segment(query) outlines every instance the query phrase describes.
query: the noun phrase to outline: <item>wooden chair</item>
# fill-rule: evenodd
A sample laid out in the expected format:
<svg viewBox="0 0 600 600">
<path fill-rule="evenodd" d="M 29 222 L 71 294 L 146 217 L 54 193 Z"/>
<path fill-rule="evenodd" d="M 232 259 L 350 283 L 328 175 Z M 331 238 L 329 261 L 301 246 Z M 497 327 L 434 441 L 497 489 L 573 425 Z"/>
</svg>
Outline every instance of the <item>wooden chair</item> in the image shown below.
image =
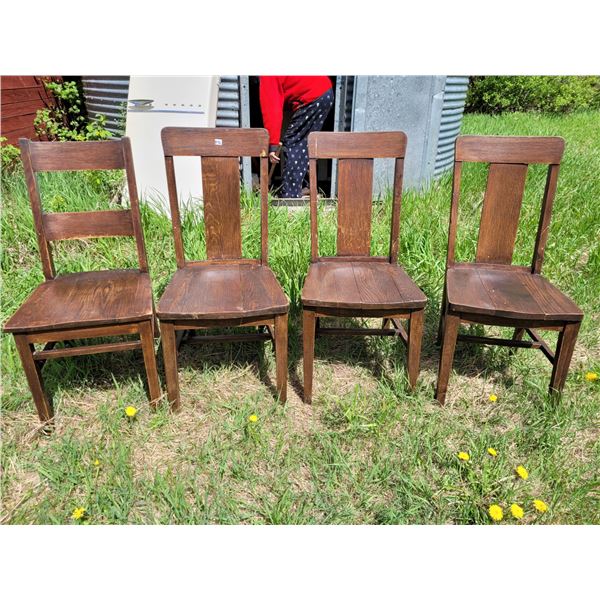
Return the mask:
<svg viewBox="0 0 600 600">
<path fill-rule="evenodd" d="M 258 326 L 263 332 L 233 335 L 199 335 L 186 339 L 192 343 L 268 339 L 273 341 L 276 353 L 277 391 L 282 402 L 286 400 L 287 378 L 287 348 L 288 300 L 268 265 L 268 136 L 266 129 L 188 128 L 166 127 L 161 132 L 164 151 L 177 264 L 177 270 L 160 299 L 157 312 L 160 322 L 168 397 L 174 411 L 180 407 L 177 362 L 178 342 L 175 331 L 240 326 Z M 177 156 L 201 156 L 207 261 L 186 261 L 184 253 L 173 159 Z M 261 231 L 261 259 L 242 259 L 239 160 L 242 156 L 260 156 Z"/>
<path fill-rule="evenodd" d="M 426 297 L 397 262 L 403 169 L 407 139 L 403 132 L 379 132 L 343 133 L 313 132 L 308 137 L 310 178 L 311 262 L 302 293 L 303 317 L 304 397 L 306 402 L 311 402 L 315 335 L 385 335 L 400 336 L 408 349 L 408 377 L 411 388 L 415 386 L 418 377 L 424 313 Z M 389 253 L 386 257 L 370 256 L 373 168 L 373 158 L 395 158 L 395 169 Z M 338 204 L 337 257 L 320 257 L 318 252 L 317 201 L 317 159 L 338 159 Z M 325 328 L 320 326 L 320 317 L 383 317 L 382 329 Z M 399 319 L 409 319 L 408 334 L 401 324 Z"/>
<path fill-rule="evenodd" d="M 460 136 L 456 143 L 446 274 L 438 340 L 442 342 L 436 397 L 444 405 L 456 341 L 540 349 L 553 365 L 550 390 L 561 391 L 564 385 L 583 313 L 574 303 L 541 275 L 541 271 L 560 165 L 565 141 L 558 137 L 524 137 Z M 479 162 L 490 163 L 487 185 L 483 203 L 475 263 L 455 263 L 455 249 L 462 162 Z M 531 267 L 511 265 L 528 166 L 535 163 L 548 164 L 548 172 Z M 512 340 L 458 334 L 460 322 L 516 328 Z M 560 331 L 556 353 L 552 352 L 534 328 Z M 525 332 L 532 341 L 521 339 Z"/>
<path fill-rule="evenodd" d="M 130 143 L 128 137 L 117 141 L 81 142 L 33 142 L 20 138 L 21 155 L 31 203 L 45 281 L 39 285 L 4 326 L 4 331 L 13 334 L 40 419 L 43 423 L 53 418 L 53 407 L 43 387 L 42 368 L 46 360 L 81 355 L 142 349 L 152 405 L 156 404 L 161 394 L 155 359 L 153 298 L 144 245 Z M 130 208 L 126 210 L 51 213 L 43 212 L 36 175 L 40 171 L 95 170 L 125 169 L 129 188 Z M 139 270 L 113 270 L 74 273 L 56 276 L 50 243 L 61 240 L 131 235 L 136 240 Z M 115 342 L 84 346 L 76 345 L 55 348 L 57 342 L 68 342 L 72 340 L 125 335 L 138 335 L 140 340 Z M 37 343 L 46 343 L 42 350 L 34 348 Z"/>
</svg>

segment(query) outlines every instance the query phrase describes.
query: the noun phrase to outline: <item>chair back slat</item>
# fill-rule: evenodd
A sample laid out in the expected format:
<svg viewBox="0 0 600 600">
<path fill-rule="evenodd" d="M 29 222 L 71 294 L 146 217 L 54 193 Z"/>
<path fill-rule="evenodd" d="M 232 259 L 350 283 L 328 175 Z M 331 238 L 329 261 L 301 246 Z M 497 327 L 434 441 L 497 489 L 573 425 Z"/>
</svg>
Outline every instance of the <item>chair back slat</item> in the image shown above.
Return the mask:
<svg viewBox="0 0 600 600">
<path fill-rule="evenodd" d="M 113 141 L 65 142 L 56 143 L 42 142 L 31 142 L 30 146 L 32 167 L 34 171 L 101 170 L 124 169 L 125 165 L 121 141 Z"/>
<path fill-rule="evenodd" d="M 43 215 L 44 232 L 48 241 L 123 236 L 134 236 L 134 230 L 130 210 L 101 211 L 60 213 L 47 213 Z"/>
<path fill-rule="evenodd" d="M 311 260 L 318 261 L 317 192 L 316 178 L 317 174 L 317 159 L 337 159 L 338 169 L 338 207 L 337 256 L 361 257 L 370 256 L 372 228 L 373 180 L 374 158 L 395 158 L 394 181 L 389 254 L 387 259 L 392 263 L 397 261 L 399 226 L 404 160 L 407 143 L 406 133 L 400 132 L 313 132 L 309 134 L 308 141 L 310 170 L 311 226 Z"/>
<path fill-rule="evenodd" d="M 489 170 L 486 190 L 482 209 L 476 257 L 477 262 L 505 264 L 511 264 L 517 232 L 528 166 L 521 164 L 507 164 L 491 163 Z"/>
<path fill-rule="evenodd" d="M 268 134 L 265 129 L 252 128 L 200 128 L 166 127 L 161 130 L 161 137 L 165 156 L 200 156 L 215 157 L 266 156 L 268 152 Z"/>
<path fill-rule="evenodd" d="M 230 157 L 215 157 L 203 156 L 201 160 L 202 170 L 202 183 L 204 207 L 204 219 L 206 238 L 206 251 L 208 259 L 233 259 L 242 257 L 241 230 L 240 185 L 239 159 Z"/>
<path fill-rule="evenodd" d="M 564 150 L 564 139 L 559 137 L 479 136 L 459 136 L 456 142 L 455 161 L 515 164 L 556 164 L 560 163 Z"/>
<path fill-rule="evenodd" d="M 38 240 L 44 274 L 47 279 L 52 279 L 55 274 L 50 242 L 62 240 L 120 236 L 135 237 L 140 270 L 146 272 L 148 269 L 141 223 L 130 141 L 127 137 L 118 140 L 75 142 L 34 142 L 24 138 L 19 140 L 22 158 Z M 128 186 L 130 209 L 118 210 L 49 213 L 43 212 L 36 172 L 43 171 L 112 170 L 125 168 Z"/>
<path fill-rule="evenodd" d="M 372 206 L 373 198 L 373 159 L 345 159 L 338 160 L 338 216 L 337 239 L 337 254 L 341 256 L 358 256 L 370 254 Z"/>
<path fill-rule="evenodd" d="M 242 260 L 240 187 L 240 157 L 260 157 L 261 235 L 261 262 L 266 265 L 268 258 L 267 242 L 268 236 L 268 189 L 267 185 L 269 136 L 266 129 L 214 128 L 190 128 L 166 127 L 161 132 L 167 177 L 176 256 L 178 268 L 183 268 L 187 262 L 184 249 L 174 164 L 175 156 L 198 156 L 201 160 L 206 250 L 208 260 Z"/>
</svg>

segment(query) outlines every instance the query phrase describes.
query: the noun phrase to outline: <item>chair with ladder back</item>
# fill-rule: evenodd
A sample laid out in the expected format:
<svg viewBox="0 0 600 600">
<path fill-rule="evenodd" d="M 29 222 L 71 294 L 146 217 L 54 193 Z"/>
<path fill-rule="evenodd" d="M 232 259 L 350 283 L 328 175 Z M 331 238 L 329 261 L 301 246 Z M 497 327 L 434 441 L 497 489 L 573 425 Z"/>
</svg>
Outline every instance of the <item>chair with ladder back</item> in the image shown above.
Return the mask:
<svg viewBox="0 0 600 600">
<path fill-rule="evenodd" d="M 310 176 L 311 251 L 311 262 L 302 292 L 303 318 L 303 341 L 304 397 L 306 402 L 312 402 L 313 370 L 315 335 L 382 335 L 399 336 L 407 347 L 408 361 L 408 380 L 412 389 L 416 384 L 419 368 L 424 310 L 427 298 L 397 262 L 399 243 L 400 212 L 403 170 L 407 139 L 403 132 L 313 132 L 308 137 Z M 373 195 L 373 166 L 375 158 L 395 158 L 395 167 L 389 256 L 371 256 L 371 222 Z M 338 159 L 338 197 L 337 256 L 319 256 L 317 217 L 317 159 Z M 336 317 L 383 318 L 382 329 L 320 327 L 320 317 Z M 409 324 L 408 333 L 399 321 L 406 318 Z"/>
<path fill-rule="evenodd" d="M 281 401 L 285 401 L 287 388 L 288 300 L 268 264 L 268 134 L 265 129 L 191 128 L 166 127 L 161 132 L 165 161 L 177 264 L 177 270 L 160 299 L 157 311 L 160 322 L 168 397 L 174 411 L 180 407 L 177 359 L 178 346 L 185 330 L 237 327 L 258 327 L 261 331 L 245 334 L 196 335 L 185 340 L 192 343 L 272 339 L 275 348 L 277 391 Z M 174 167 L 174 156 L 196 156 L 201 158 L 204 221 L 207 260 L 189 261 L 185 259 Z M 239 158 L 245 156 L 260 157 L 261 255 L 260 259 L 242 258 Z"/>
<path fill-rule="evenodd" d="M 140 218 L 135 177 L 129 138 L 116 141 L 71 142 L 33 142 L 26 139 L 20 139 L 21 155 L 30 198 L 45 281 L 36 288 L 4 326 L 4 331 L 13 335 L 41 422 L 50 421 L 54 415 L 52 403 L 44 389 L 42 378 L 42 368 L 47 360 L 81 355 L 142 349 L 151 402 L 155 406 L 161 394 L 155 359 L 153 299 Z M 130 209 L 77 212 L 49 213 L 42 209 L 37 172 L 51 171 L 99 170 L 125 169 L 130 201 Z M 139 269 L 107 270 L 56 275 L 51 249 L 52 241 L 131 235 L 135 239 Z M 72 340 L 118 336 L 133 335 L 140 339 L 90 345 L 71 344 Z M 42 349 L 36 349 L 35 344 L 46 344 Z M 54 347 L 60 342 L 66 343 L 64 347 Z"/>
<path fill-rule="evenodd" d="M 565 382 L 583 314 L 578 306 L 540 274 L 542 265 L 560 164 L 564 149 L 564 139 L 557 137 L 460 136 L 456 142 L 446 272 L 438 341 L 442 343 L 436 395 L 439 402 L 444 405 L 456 341 L 540 349 L 553 366 L 549 391 L 561 391 Z M 482 208 L 475 262 L 454 262 L 462 162 L 489 163 L 488 179 Z M 512 265 L 513 255 L 528 166 L 535 163 L 549 165 L 531 267 Z M 512 339 L 507 339 L 459 334 L 459 327 L 462 322 L 515 328 Z M 558 330 L 558 345 L 554 354 L 535 329 Z M 522 340 L 524 332 L 532 340 Z"/>
</svg>

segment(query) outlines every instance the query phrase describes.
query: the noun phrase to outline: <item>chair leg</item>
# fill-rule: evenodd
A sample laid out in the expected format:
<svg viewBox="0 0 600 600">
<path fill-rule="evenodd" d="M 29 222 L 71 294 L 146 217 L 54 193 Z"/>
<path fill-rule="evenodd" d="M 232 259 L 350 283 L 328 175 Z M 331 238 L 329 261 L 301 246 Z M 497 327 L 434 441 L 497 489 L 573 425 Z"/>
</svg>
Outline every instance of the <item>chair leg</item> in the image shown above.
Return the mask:
<svg viewBox="0 0 600 600">
<path fill-rule="evenodd" d="M 286 402 L 287 398 L 287 381 L 288 359 L 288 314 L 278 315 L 274 319 L 275 337 L 276 367 L 276 375 L 277 389 L 279 396 L 280 402 Z"/>
<path fill-rule="evenodd" d="M 440 313 L 440 317 L 436 342 L 437 346 L 441 344 L 444 332 L 444 323 L 446 311 L 446 290 L 444 286 L 444 288 Z"/>
<path fill-rule="evenodd" d="M 440 358 L 436 394 L 436 398 L 442 406 L 445 404 L 445 399 L 449 377 L 452 366 L 455 348 L 460 322 L 460 317 L 455 315 L 447 314 L 444 317 L 444 325 L 442 346 L 440 352 Z"/>
<path fill-rule="evenodd" d="M 383 318 L 382 323 L 382 329 L 387 329 L 389 328 L 391 324 L 391 320 L 388 318 Z"/>
<path fill-rule="evenodd" d="M 412 390 L 415 388 L 419 372 L 422 336 L 423 332 L 423 324 L 424 310 L 419 310 L 411 313 L 409 321 L 408 350 L 408 368 L 409 384 Z"/>
<path fill-rule="evenodd" d="M 44 423 L 52 419 L 54 415 L 52 406 L 45 392 L 41 375 L 41 368 L 33 358 L 33 345 L 27 342 L 24 335 L 15 334 L 14 337 L 17 349 L 19 353 L 22 364 L 36 407 L 40 421 Z"/>
<path fill-rule="evenodd" d="M 515 328 L 512 338 L 512 340 L 517 341 L 523 340 L 522 339 L 526 329 L 523 328 Z M 517 349 L 516 347 L 511 347 L 513 348 L 509 348 L 509 354 L 511 355 L 515 353 Z"/>
<path fill-rule="evenodd" d="M 150 397 L 150 404 L 153 409 L 157 408 L 161 392 L 157 369 L 154 342 L 154 329 L 152 321 L 145 321 L 139 324 L 139 333 L 142 346 L 144 360 L 147 378 Z"/>
<path fill-rule="evenodd" d="M 180 396 L 178 379 L 177 356 L 177 348 L 175 331 L 173 323 L 165 322 L 161 322 L 160 327 L 163 350 L 163 357 L 167 389 L 167 394 L 171 407 L 172 411 L 178 411 L 180 408 Z"/>
<path fill-rule="evenodd" d="M 315 315 L 313 311 L 303 310 L 303 363 L 304 385 L 304 401 L 310 404 L 312 402 L 313 368 L 316 324 L 315 321 Z"/>
<path fill-rule="evenodd" d="M 578 333 L 580 327 L 580 323 L 567 323 L 559 334 L 549 389 L 549 393 L 556 392 L 560 393 L 564 386 L 567 376 Z"/>
</svg>

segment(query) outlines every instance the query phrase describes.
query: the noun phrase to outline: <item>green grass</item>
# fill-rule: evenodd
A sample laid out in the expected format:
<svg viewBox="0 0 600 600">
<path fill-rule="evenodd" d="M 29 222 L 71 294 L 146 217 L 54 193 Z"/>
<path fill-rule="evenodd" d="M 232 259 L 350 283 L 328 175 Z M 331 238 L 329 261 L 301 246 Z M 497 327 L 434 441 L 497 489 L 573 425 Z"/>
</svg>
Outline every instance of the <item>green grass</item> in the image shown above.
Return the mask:
<svg viewBox="0 0 600 600">
<path fill-rule="evenodd" d="M 584 381 L 585 371 L 600 371 L 600 113 L 592 112 L 556 117 L 531 114 L 466 115 L 462 133 L 521 135 L 562 135 L 567 141 L 543 272 L 583 308 L 585 316 L 564 394 L 559 400 L 546 396 L 551 367 L 539 352 L 520 350 L 511 357 L 506 348 L 458 346 L 446 407 L 441 409 L 432 398 L 439 354 L 434 343 L 443 278 L 451 181 L 448 175 L 425 192 L 404 194 L 400 260 L 429 298 L 420 382 L 414 394 L 407 388 L 404 348 L 393 339 L 325 339 L 317 341 L 314 404 L 306 407 L 298 396 L 302 374 L 299 311 L 300 292 L 309 261 L 309 212 L 270 209 L 270 263 L 291 301 L 289 402 L 283 407 L 273 399 L 274 363 L 271 345 L 241 344 L 184 347 L 179 358 L 183 411 L 172 416 L 164 405 L 154 414 L 148 408 L 141 355 L 136 352 L 53 361 L 45 367 L 46 384 L 54 399 L 57 416 L 56 432 L 48 438 L 39 434 L 35 411 L 11 337 L 2 338 L 2 520 L 9 523 L 69 523 L 74 507 L 85 506 L 90 523 L 488 523 L 487 508 L 492 502 L 504 506 L 506 523 L 514 522 L 507 507 L 514 501 L 525 507 L 525 523 L 600 523 L 600 447 L 599 438 L 600 384 Z M 42 279 L 25 184 L 19 173 L 3 176 L 2 265 L 4 278 L 1 315 L 4 322 Z M 110 239 L 59 244 L 56 263 L 60 272 L 135 265 L 135 249 L 131 242 Z M 54 211 L 108 207 L 101 184 L 87 174 L 52 174 L 41 183 L 46 205 Z M 144 207 L 143 222 L 156 299 L 176 268 L 169 220 Z M 458 246 L 459 258 L 472 258 L 486 172 L 481 166 L 468 166 L 464 175 Z M 531 167 L 515 256 L 516 263 L 530 263 L 545 172 L 543 168 Z M 254 198 L 243 201 L 245 255 L 259 255 L 259 217 Z M 387 246 L 390 202 L 388 197 L 374 209 L 373 252 L 384 254 Z M 197 214 L 185 212 L 184 225 L 189 258 L 203 257 L 202 223 Z M 321 210 L 321 253 L 334 252 L 335 211 Z M 543 515 L 534 513 L 532 498 L 543 498 L 551 508 Z M 130 403 L 140 408 L 135 422 L 127 422 L 122 410 Z M 514 477 L 514 467 L 523 463 L 531 474 L 526 482 Z M 458 450 L 471 453 L 467 464 L 456 458 Z M 254 426 L 246 420 L 254 412 L 260 418 Z M 486 453 L 489 445 L 498 450 L 496 459 Z M 492 391 L 499 397 L 496 404 L 487 399 Z"/>
</svg>

